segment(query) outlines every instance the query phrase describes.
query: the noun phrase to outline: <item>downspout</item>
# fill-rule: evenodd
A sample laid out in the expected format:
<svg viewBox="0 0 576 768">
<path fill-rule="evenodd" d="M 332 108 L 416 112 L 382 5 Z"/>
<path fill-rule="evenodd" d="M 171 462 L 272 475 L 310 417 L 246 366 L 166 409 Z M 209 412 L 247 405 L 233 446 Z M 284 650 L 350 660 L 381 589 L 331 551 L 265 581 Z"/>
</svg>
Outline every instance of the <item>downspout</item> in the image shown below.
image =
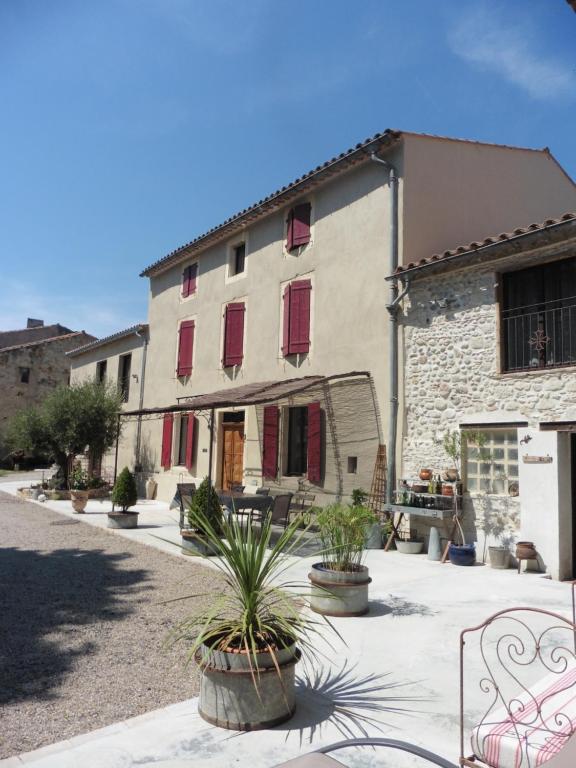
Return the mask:
<svg viewBox="0 0 576 768">
<path fill-rule="evenodd" d="M 148 339 L 144 337 L 141 368 L 140 381 L 139 404 L 139 410 L 143 411 L 145 377 L 147 353 Z M 142 471 L 141 466 L 141 442 L 142 420 L 142 416 L 139 414 L 137 421 L 136 451 L 135 462 L 137 471 Z M 136 336 L 140 337 L 142 335 L 136 330 Z"/>
<path fill-rule="evenodd" d="M 393 494 L 396 484 L 396 457 L 398 406 L 398 320 L 399 302 L 408 290 L 408 285 L 399 297 L 397 280 L 391 280 L 390 285 L 389 301 L 386 307 L 390 317 L 388 353 L 389 379 L 389 404 L 386 503 L 393 503 Z M 395 167 L 372 152 L 369 158 L 374 162 L 382 165 L 388 170 L 388 182 L 390 190 L 390 263 L 387 270 L 388 274 L 394 274 L 398 265 L 398 175 Z"/>
</svg>

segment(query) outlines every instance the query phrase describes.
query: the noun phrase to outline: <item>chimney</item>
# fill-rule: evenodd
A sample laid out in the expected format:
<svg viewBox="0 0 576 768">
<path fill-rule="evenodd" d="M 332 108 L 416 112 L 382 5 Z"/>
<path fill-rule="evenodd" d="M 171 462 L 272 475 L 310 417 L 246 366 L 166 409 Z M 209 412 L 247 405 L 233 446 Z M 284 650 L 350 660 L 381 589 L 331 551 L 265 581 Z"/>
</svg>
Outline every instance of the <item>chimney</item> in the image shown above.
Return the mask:
<svg viewBox="0 0 576 768">
<path fill-rule="evenodd" d="M 40 319 L 28 318 L 27 321 L 27 329 L 42 327 L 44 326 L 44 321 Z"/>
</svg>

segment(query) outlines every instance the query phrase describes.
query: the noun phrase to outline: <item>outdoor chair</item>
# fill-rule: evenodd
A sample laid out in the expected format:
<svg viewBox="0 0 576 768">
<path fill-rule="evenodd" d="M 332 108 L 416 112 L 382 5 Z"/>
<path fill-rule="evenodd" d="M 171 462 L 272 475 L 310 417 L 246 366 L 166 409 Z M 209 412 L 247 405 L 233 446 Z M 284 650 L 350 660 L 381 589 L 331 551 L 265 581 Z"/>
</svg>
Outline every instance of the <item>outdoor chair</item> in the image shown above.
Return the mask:
<svg viewBox="0 0 576 768">
<path fill-rule="evenodd" d="M 262 495 L 266 496 L 270 494 L 270 488 L 268 487 L 258 487 L 255 492 L 258 495 Z"/>
<path fill-rule="evenodd" d="M 294 496 L 291 504 L 290 515 L 305 517 L 306 514 L 312 506 L 315 499 L 315 494 L 304 492 L 297 492 Z"/>
<path fill-rule="evenodd" d="M 270 512 L 271 518 L 271 522 L 275 524 L 282 525 L 286 528 L 290 521 L 292 493 L 287 493 L 285 494 L 280 494 L 275 497 Z"/>
<path fill-rule="evenodd" d="M 180 517 L 179 519 L 180 529 L 186 528 L 186 513 L 189 505 L 195 493 L 196 489 L 195 483 L 179 483 L 177 486 L 177 495 L 180 506 Z"/>
<path fill-rule="evenodd" d="M 231 492 L 236 493 L 243 493 L 245 489 L 245 485 L 235 484 L 231 484 L 230 489 Z"/>
<path fill-rule="evenodd" d="M 517 607 L 500 611 L 475 627 L 463 630 L 460 636 L 460 755 L 457 766 L 464 768 L 576 768 L 576 581 L 572 585 L 572 620 L 543 609 Z M 384 738 L 361 738 L 342 741 L 286 762 L 276 768 L 342 768 L 343 764 L 327 754 L 337 750 L 352 747 L 383 747 L 410 753 L 442 768 L 457 768 L 456 764 L 422 748 L 407 742 Z M 475 722 L 470 726 L 465 720 L 470 686 L 478 685 L 475 699 L 469 709 L 475 713 Z M 470 667 L 466 662 L 471 653 L 477 660 Z M 478 708 L 478 692 L 485 705 Z"/>
</svg>

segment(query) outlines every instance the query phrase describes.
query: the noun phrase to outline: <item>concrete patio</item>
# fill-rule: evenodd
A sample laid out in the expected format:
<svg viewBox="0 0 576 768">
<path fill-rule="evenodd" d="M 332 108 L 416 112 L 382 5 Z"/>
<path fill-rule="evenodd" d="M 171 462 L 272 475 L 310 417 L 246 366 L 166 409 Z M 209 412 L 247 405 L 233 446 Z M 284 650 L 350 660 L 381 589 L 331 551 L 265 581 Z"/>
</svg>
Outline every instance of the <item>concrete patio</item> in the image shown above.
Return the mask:
<svg viewBox="0 0 576 768">
<path fill-rule="evenodd" d="M 217 729 L 198 717 L 195 698 L 34 752 L 0 762 L 4 768 L 30 763 L 39 768 L 128 768 L 132 766 L 200 766 L 208 768 L 266 768 L 325 744 L 350 736 L 385 736 L 412 741 L 456 762 L 458 755 L 458 662 L 459 632 L 501 609 L 520 604 L 570 614 L 570 585 L 551 581 L 540 574 L 493 570 L 485 566 L 460 568 L 428 561 L 425 556 L 403 555 L 396 552 L 370 551 L 366 559 L 372 576 L 370 613 L 365 617 L 333 620 L 343 642 L 326 628 L 324 645 L 320 650 L 324 655 L 315 663 L 300 663 L 298 674 L 298 710 L 292 721 L 271 730 L 244 734 Z M 157 502 L 139 504 L 141 529 L 114 533 L 181 556 L 178 546 L 178 513 Z M 423 766 L 424 762 L 398 753 L 365 750 L 342 752 L 339 759 L 356 768 Z M 105 526 L 109 502 L 89 502 L 87 515 L 74 516 L 90 525 Z M 313 557 L 292 558 L 289 578 L 305 582 Z M 476 718 L 484 702 L 479 689 L 470 699 L 466 714 Z M 50 509 L 72 516 L 70 502 L 49 502 Z M 3 491 L 15 493 L 15 483 L 0 483 Z M 480 669 L 480 659 L 474 659 L 471 666 Z"/>
</svg>

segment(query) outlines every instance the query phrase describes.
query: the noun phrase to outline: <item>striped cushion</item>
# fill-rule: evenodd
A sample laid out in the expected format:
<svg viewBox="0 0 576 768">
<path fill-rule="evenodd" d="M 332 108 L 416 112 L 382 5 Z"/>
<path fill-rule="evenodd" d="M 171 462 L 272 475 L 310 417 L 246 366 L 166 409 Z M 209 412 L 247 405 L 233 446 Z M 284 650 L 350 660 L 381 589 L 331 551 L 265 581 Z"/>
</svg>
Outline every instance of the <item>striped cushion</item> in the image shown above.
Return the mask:
<svg viewBox="0 0 576 768">
<path fill-rule="evenodd" d="M 530 695 L 524 691 L 515 697 L 514 712 L 512 716 L 504 708 L 490 714 L 489 720 L 474 728 L 471 739 L 474 755 L 493 768 L 538 768 L 560 752 L 576 730 L 576 669 L 571 669 L 562 674 L 550 674 L 530 689 Z"/>
</svg>

